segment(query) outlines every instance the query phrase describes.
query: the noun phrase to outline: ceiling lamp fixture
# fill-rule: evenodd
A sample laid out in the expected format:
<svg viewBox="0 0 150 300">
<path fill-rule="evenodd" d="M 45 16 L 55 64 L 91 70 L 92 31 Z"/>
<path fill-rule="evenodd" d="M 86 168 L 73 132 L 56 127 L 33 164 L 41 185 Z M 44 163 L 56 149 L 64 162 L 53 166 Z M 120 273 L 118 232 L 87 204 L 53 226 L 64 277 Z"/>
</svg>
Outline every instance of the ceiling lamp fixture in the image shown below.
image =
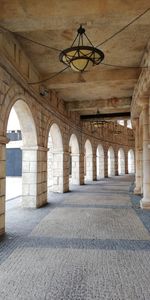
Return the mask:
<svg viewBox="0 0 150 300">
<path fill-rule="evenodd" d="M 101 125 L 104 125 L 108 123 L 108 121 L 103 120 L 101 121 L 96 121 L 91 123 L 96 127 L 101 127 Z"/>
<path fill-rule="evenodd" d="M 99 49 L 94 47 L 90 40 L 87 36 L 84 29 L 81 24 L 79 28 L 77 31 L 77 35 L 74 40 L 71 46 L 71 47 L 66 49 L 61 52 L 59 57 L 60 61 L 69 67 L 74 71 L 78 72 L 82 72 L 88 67 L 100 64 L 101 62 L 104 58 L 104 53 L 100 50 Z M 85 38 L 88 42 L 88 45 L 85 45 L 84 40 Z"/>
</svg>

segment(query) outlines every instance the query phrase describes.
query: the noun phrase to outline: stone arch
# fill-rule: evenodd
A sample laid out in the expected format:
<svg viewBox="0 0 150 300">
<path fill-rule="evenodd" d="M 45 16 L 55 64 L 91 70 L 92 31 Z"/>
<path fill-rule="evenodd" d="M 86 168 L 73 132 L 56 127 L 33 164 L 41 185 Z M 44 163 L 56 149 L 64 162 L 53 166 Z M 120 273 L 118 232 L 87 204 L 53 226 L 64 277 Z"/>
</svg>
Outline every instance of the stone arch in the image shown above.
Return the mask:
<svg viewBox="0 0 150 300">
<path fill-rule="evenodd" d="M 118 175 L 124 175 L 125 173 L 125 153 L 123 149 L 121 147 L 118 151 Z"/>
<path fill-rule="evenodd" d="M 8 124 L 9 115 L 13 106 L 19 120 L 22 136 L 23 147 L 22 148 L 22 203 L 23 207 L 36 207 L 38 206 L 37 199 L 37 149 L 38 151 L 37 142 L 37 132 L 35 122 L 33 118 L 33 116 L 29 106 L 24 100 L 21 99 L 14 101 L 13 100 L 7 111 L 7 117 L 6 119 Z M 7 124 L 6 127 L 7 129 Z"/>
<path fill-rule="evenodd" d="M 110 177 L 115 175 L 115 155 L 114 150 L 111 145 L 108 150 L 108 176 Z"/>
<path fill-rule="evenodd" d="M 22 140 L 23 138 L 23 146 L 26 147 L 31 146 L 29 147 L 37 146 L 37 132 L 34 119 L 31 111 L 27 103 L 22 100 L 17 100 L 13 106 L 14 109 L 18 117 L 21 129 L 21 130 L 23 133 Z"/>
<path fill-rule="evenodd" d="M 47 170 L 48 178 L 47 180 L 48 192 L 59 192 L 59 193 L 63 192 L 63 141 L 61 132 L 59 127 L 56 123 L 52 123 L 50 129 L 49 128 L 48 143 L 47 163 Z"/>
<path fill-rule="evenodd" d="M 128 173 L 131 174 L 135 173 L 135 163 L 134 152 L 131 148 L 128 152 Z"/>
<path fill-rule="evenodd" d="M 92 145 L 89 139 L 87 139 L 85 143 L 84 150 L 84 168 L 85 180 L 88 181 L 92 181 L 93 179 L 93 154 Z"/>
<path fill-rule="evenodd" d="M 97 175 L 97 179 L 104 178 L 104 150 L 102 145 L 100 143 L 97 147 L 96 154 L 96 163 Z"/>
<path fill-rule="evenodd" d="M 79 184 L 80 180 L 79 171 L 79 143 L 77 138 L 75 134 L 73 133 L 70 138 L 69 144 L 70 158 L 70 183 L 73 184 Z"/>
<path fill-rule="evenodd" d="M 21 106 L 21 103 L 22 101 L 23 111 L 25 111 L 24 106 L 25 108 L 25 103 L 28 108 L 28 110 L 29 112 L 32 117 L 35 127 L 37 140 L 38 141 L 39 132 L 38 131 L 38 125 L 36 120 L 34 116 L 35 114 L 33 110 L 33 105 L 31 104 L 33 99 L 27 93 L 25 96 L 25 94 L 21 87 L 16 84 L 13 84 L 9 89 L 5 95 L 4 99 L 3 100 L 3 120 L 4 118 L 3 127 L 3 135 L 5 135 L 7 128 L 8 120 L 12 107 L 16 106 L 15 110 L 17 114 L 17 115 L 21 117 L 21 110 L 19 111 L 17 113 L 17 108 L 18 106 L 18 111 Z M 20 107 L 19 105 L 16 104 L 20 102 Z"/>
</svg>

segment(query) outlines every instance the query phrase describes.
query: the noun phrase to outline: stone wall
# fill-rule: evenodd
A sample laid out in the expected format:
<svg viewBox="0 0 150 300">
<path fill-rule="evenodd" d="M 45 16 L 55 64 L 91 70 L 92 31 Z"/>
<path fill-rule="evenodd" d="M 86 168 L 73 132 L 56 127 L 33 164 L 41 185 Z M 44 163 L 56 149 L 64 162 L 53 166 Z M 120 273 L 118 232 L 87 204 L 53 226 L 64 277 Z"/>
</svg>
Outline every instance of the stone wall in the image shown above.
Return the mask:
<svg viewBox="0 0 150 300">
<path fill-rule="evenodd" d="M 76 161 L 78 154 L 79 166 L 79 183 L 84 184 L 84 160 L 85 144 L 88 139 L 91 144 L 92 150 L 90 154 L 90 168 L 91 179 L 96 179 L 96 153 L 98 145 L 101 144 L 104 150 L 104 156 L 105 160 L 104 169 L 104 175 L 108 176 L 107 156 L 109 147 L 112 146 L 115 154 L 115 174 L 117 174 L 118 166 L 118 151 L 120 147 L 124 150 L 125 154 L 126 174 L 127 172 L 127 154 L 130 148 L 134 149 L 134 139 L 132 129 L 117 125 L 122 134 L 118 135 L 113 135 L 113 124 L 106 124 L 105 127 L 97 128 L 88 123 L 81 123 L 78 113 L 66 111 L 65 103 L 58 96 L 56 92 L 50 91 L 48 95 L 44 97 L 40 96 L 39 91 L 39 86 L 33 88 L 28 83 L 28 79 L 36 81 L 39 77 L 38 73 L 32 64 L 23 52 L 20 46 L 13 38 L 9 44 L 6 35 L 1 38 L 0 50 L 1 52 L 0 65 L 0 234 L 4 233 L 5 229 L 5 187 L 6 149 L 6 145 L 8 141 L 6 137 L 8 118 L 13 106 L 19 118 L 22 134 L 23 144 L 22 177 L 23 187 L 22 192 L 23 206 L 28 207 L 41 207 L 47 203 L 47 154 L 49 150 L 48 140 L 49 134 L 53 124 L 57 125 L 60 131 L 62 139 L 61 159 L 63 167 L 60 180 L 62 187 L 59 191 L 66 192 L 69 190 L 69 179 L 70 157 L 69 147 L 70 137 L 74 134 L 77 139 L 79 147 L 79 152 L 76 156 Z M 61 156 L 57 148 L 57 135 L 54 143 L 53 140 L 53 152 L 55 167 L 59 163 L 57 158 Z M 58 168 L 53 168 L 53 173 L 55 173 L 55 180 L 53 176 L 55 188 L 53 189 L 57 192 L 58 182 Z"/>
</svg>

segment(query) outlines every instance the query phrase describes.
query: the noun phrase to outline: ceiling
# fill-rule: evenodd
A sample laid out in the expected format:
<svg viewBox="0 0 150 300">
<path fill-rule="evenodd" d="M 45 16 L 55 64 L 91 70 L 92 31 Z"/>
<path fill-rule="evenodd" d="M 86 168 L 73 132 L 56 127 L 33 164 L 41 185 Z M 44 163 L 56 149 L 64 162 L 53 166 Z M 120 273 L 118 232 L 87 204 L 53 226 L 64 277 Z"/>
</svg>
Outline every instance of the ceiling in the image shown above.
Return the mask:
<svg viewBox="0 0 150 300">
<path fill-rule="evenodd" d="M 127 24 L 138 15 L 145 11 L 149 6 L 149 0 L 100 0 L 81 0 L 45 0 L 41 1 L 33 0 L 0 0 L 0 24 L 6 28 L 25 37 L 33 40 L 61 50 L 70 46 L 76 35 L 76 31 L 81 23 L 85 27 L 87 35 L 95 46 L 103 41 Z M 66 107 L 72 111 L 78 111 L 81 115 L 101 113 L 129 112 L 133 90 L 140 73 L 140 68 L 134 68 L 134 66 L 140 66 L 141 60 L 150 35 L 150 11 L 112 39 L 102 45 L 101 49 L 105 55 L 104 63 L 116 65 L 116 67 L 105 66 L 101 64 L 82 74 L 76 73 L 69 69 L 44 84 L 50 89 L 54 89 L 58 94 L 66 103 Z M 59 55 L 60 51 L 52 50 L 35 44 L 30 41 L 17 37 L 24 49 L 24 50 L 40 73 L 42 78 L 46 78 L 62 70 L 65 66 L 59 60 Z M 131 68 L 118 68 L 117 65 L 126 66 Z"/>
</svg>

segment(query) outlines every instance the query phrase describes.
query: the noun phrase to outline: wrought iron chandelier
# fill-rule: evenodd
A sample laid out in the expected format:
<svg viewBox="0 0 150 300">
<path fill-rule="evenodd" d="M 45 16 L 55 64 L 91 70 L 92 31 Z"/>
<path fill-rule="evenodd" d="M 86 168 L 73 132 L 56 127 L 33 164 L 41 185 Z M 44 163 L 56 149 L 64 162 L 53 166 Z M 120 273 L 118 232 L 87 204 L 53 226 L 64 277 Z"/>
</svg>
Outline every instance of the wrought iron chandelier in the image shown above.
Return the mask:
<svg viewBox="0 0 150 300">
<path fill-rule="evenodd" d="M 85 29 L 84 29 L 81 24 L 78 30 L 77 29 L 77 34 L 70 48 L 65 49 L 60 53 L 59 57 L 60 61 L 69 67 L 74 71 L 78 72 L 82 72 L 88 67 L 100 64 L 104 58 L 104 53 L 100 50 L 99 49 L 94 47 L 92 43 L 85 33 Z M 86 39 L 89 45 L 85 45 L 84 40 L 85 39 Z"/>
</svg>

